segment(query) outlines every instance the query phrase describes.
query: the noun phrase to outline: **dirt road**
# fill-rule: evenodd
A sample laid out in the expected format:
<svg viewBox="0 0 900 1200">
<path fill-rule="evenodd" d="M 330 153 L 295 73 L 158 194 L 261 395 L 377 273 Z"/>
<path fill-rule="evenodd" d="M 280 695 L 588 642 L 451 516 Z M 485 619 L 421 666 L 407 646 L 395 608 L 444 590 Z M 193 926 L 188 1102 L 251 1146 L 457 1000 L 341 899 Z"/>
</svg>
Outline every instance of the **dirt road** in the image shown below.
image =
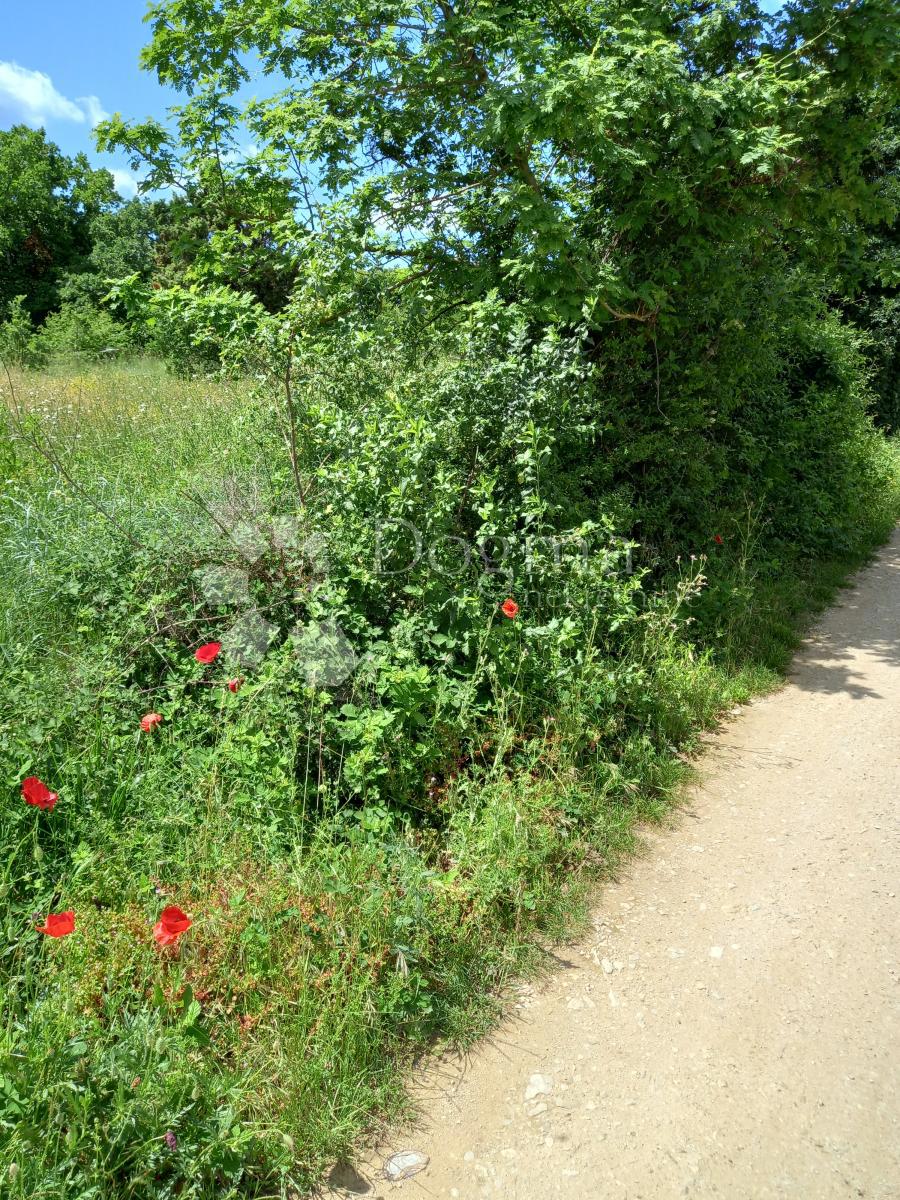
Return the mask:
<svg viewBox="0 0 900 1200">
<path fill-rule="evenodd" d="M 660 1200 L 669 1197 L 745 1199 L 900 1198 L 900 1023 L 897 952 L 900 851 L 897 814 L 900 773 L 900 533 L 806 641 L 785 689 L 748 707 L 710 741 L 700 780 L 674 826 L 647 836 L 647 852 L 601 895 L 591 938 L 559 953 L 559 968 L 545 986 L 524 990 L 518 1008 L 492 1040 L 464 1062 L 441 1061 L 422 1086 L 422 1125 L 397 1135 L 363 1170 L 372 1196 L 540 1199 L 548 1197 Z M 429 1155 L 428 1169 L 401 1183 L 389 1183 L 380 1171 L 384 1154 L 409 1148 Z"/>
</svg>

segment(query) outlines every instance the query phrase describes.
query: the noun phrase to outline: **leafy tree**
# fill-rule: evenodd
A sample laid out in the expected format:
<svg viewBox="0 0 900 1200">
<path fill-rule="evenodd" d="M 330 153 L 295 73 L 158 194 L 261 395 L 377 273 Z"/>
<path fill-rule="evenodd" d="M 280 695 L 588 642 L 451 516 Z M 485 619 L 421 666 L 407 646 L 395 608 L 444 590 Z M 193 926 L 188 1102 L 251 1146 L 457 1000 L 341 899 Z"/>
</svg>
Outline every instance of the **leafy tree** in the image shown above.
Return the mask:
<svg viewBox="0 0 900 1200">
<path fill-rule="evenodd" d="M 514 5 L 487 0 L 159 0 L 149 10 L 153 35 L 144 63 L 187 95 L 172 133 L 157 123 L 109 122 L 101 131 L 102 145 L 126 147 L 159 180 L 240 172 L 240 145 L 252 137 L 258 169 L 291 178 L 297 211 L 279 224 L 273 241 L 297 263 L 297 282 L 272 338 L 274 366 L 353 335 L 380 310 L 403 303 L 412 327 L 434 329 L 473 304 L 517 309 L 536 338 L 544 327 L 581 331 L 585 356 L 600 366 L 593 395 L 603 417 L 596 455 L 582 449 L 564 469 L 580 476 L 588 496 L 620 495 L 642 540 L 668 552 L 704 536 L 708 513 L 758 504 L 788 505 L 802 479 L 797 432 L 809 413 L 860 414 L 868 401 L 854 336 L 831 320 L 827 307 L 850 290 L 851 266 L 867 260 L 875 233 L 896 219 L 897 201 L 874 165 L 873 148 L 890 127 L 900 78 L 900 9 L 890 0 L 795 0 L 771 17 L 754 0 L 672 1 L 641 7 L 618 0 L 530 0 Z M 255 57 L 281 89 L 238 103 Z M 185 294 L 170 300 L 185 328 L 203 329 L 202 305 Z M 797 543 L 832 535 L 811 515 L 797 519 Z M 808 437 L 826 447 L 831 415 Z"/>
<path fill-rule="evenodd" d="M 59 285 L 65 275 L 85 270 L 92 249 L 91 226 L 96 219 L 112 210 L 118 202 L 111 173 L 91 168 L 84 153 L 69 159 L 43 132 L 20 124 L 0 133 L 0 309 L 5 308 L 15 297 L 21 295 L 32 318 L 41 321 L 59 304 Z"/>
<path fill-rule="evenodd" d="M 153 38 L 143 60 L 162 80 L 189 93 L 179 113 L 179 137 L 189 156 L 222 161 L 223 147 L 245 127 L 272 170 L 293 172 L 304 229 L 324 229 L 337 212 L 370 263 L 408 265 L 408 280 L 459 303 L 495 292 L 528 305 L 537 319 L 563 323 L 623 321 L 674 327 L 695 319 L 692 296 L 725 296 L 775 247 L 817 262 L 847 251 L 861 220 L 877 219 L 882 201 L 859 168 L 897 93 L 900 14 L 891 0 L 797 0 L 772 19 L 752 0 L 716 4 L 675 0 L 642 7 L 616 0 L 527 0 L 515 5 L 486 0 L 159 0 L 149 9 Z M 117 119 L 103 127 L 102 144 L 126 146 L 164 175 L 179 161 L 175 140 L 154 122 L 131 126 Z M 269 97 L 236 104 L 252 55 L 285 86 Z"/>
<path fill-rule="evenodd" d="M 156 267 L 159 239 L 159 227 L 167 212 L 167 202 L 150 202 L 134 199 L 116 208 L 106 208 L 93 215 L 87 230 L 89 251 L 78 264 L 79 269 L 66 274 L 59 286 L 60 297 L 64 302 L 85 300 L 96 305 L 109 293 L 110 281 L 134 275 L 148 280 Z"/>
<path fill-rule="evenodd" d="M 190 103 L 174 110 L 177 135 L 155 120 L 128 127 L 118 116 L 98 127 L 98 145 L 103 149 L 127 148 L 134 167 L 142 170 L 147 190 L 167 190 L 172 198 L 156 207 L 159 232 L 157 265 L 163 282 L 226 286 L 248 291 L 272 312 L 284 305 L 296 275 L 292 244 L 296 231 L 294 213 L 298 197 L 295 186 L 282 170 L 273 169 L 268 157 L 251 154 L 241 162 L 239 111 L 213 87 L 204 87 Z"/>
<path fill-rule="evenodd" d="M 297 274 L 291 247 L 294 231 L 292 187 L 289 181 L 249 164 L 245 169 L 202 172 L 199 180 L 188 181 L 158 212 L 157 277 L 164 283 L 194 283 L 210 287 L 229 286 L 238 291 L 247 291 L 270 311 L 277 311 L 286 304 Z"/>
<path fill-rule="evenodd" d="M 839 282 L 844 308 L 850 318 L 865 330 L 868 336 L 868 356 L 872 367 L 877 419 L 886 428 L 894 431 L 900 428 L 900 221 L 887 219 L 879 226 L 872 229 L 859 254 L 844 263 Z M 871 179 L 883 198 L 888 213 L 900 211 L 900 106 L 888 128 L 872 145 L 870 158 L 867 168 Z"/>
</svg>

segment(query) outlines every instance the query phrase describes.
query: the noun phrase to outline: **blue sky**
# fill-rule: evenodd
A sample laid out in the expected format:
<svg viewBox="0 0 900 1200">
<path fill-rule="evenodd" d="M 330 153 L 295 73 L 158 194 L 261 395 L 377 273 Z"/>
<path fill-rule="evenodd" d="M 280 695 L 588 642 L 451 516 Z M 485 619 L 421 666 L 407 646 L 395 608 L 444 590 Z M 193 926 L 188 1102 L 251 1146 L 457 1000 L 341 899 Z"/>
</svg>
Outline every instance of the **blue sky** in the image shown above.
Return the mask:
<svg viewBox="0 0 900 1200">
<path fill-rule="evenodd" d="M 0 22 L 0 129 L 21 122 L 46 128 L 49 137 L 67 153 L 85 150 L 94 164 L 114 169 L 122 195 L 134 193 L 126 159 L 95 153 L 90 129 L 102 114 L 120 111 L 127 117 L 163 116 L 167 107 L 179 100 L 176 93 L 160 86 L 153 75 L 138 68 L 140 48 L 149 40 L 149 28 L 143 22 L 147 0 L 2 0 L 3 13 Z"/>
</svg>

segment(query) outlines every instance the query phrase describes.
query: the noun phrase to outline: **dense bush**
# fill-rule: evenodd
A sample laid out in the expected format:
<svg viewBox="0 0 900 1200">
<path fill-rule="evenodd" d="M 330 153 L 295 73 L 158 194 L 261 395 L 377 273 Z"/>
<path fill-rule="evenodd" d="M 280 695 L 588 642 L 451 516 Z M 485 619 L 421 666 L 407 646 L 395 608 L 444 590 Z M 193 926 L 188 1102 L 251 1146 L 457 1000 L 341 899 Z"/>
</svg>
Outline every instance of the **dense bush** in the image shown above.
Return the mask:
<svg viewBox="0 0 900 1200">
<path fill-rule="evenodd" d="M 238 292 L 223 286 L 205 287 L 193 286 L 151 287 L 135 274 L 118 280 L 110 295 L 110 301 L 124 310 L 130 329 L 138 333 L 148 353 L 165 362 L 174 374 L 182 378 L 248 374 L 265 365 L 257 342 L 266 317 L 264 308 L 248 292 Z"/>
<path fill-rule="evenodd" d="M 36 343 L 42 358 L 67 357 L 87 363 L 100 361 L 117 356 L 134 345 L 132 332 L 108 312 L 85 299 L 62 304 L 58 311 L 50 314 L 36 336 Z"/>
<path fill-rule="evenodd" d="M 0 324 L 0 361 L 8 366 L 39 368 L 51 361 L 75 365 L 112 361 L 126 354 L 138 351 L 146 337 L 137 326 L 130 327 L 115 318 L 109 311 L 83 299 L 64 303 L 48 317 L 42 326 L 36 329 L 21 302 L 17 297 L 10 306 L 7 319 Z"/>
<path fill-rule="evenodd" d="M 41 348 L 36 338 L 33 323 L 24 305 L 24 297 L 18 295 L 10 302 L 5 318 L 0 324 L 0 361 L 10 366 L 29 367 L 39 366 L 43 360 Z"/>
</svg>

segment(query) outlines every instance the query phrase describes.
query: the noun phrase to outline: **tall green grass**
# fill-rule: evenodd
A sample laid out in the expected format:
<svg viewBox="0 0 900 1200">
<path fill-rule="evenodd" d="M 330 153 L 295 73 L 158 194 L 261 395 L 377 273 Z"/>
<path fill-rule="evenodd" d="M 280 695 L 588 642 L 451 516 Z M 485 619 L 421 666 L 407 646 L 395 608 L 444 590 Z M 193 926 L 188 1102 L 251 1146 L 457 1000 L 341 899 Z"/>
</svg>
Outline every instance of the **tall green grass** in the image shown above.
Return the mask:
<svg viewBox="0 0 900 1200">
<path fill-rule="evenodd" d="M 286 1196 L 310 1186 L 374 1119 L 399 1114 L 406 1068 L 439 1037 L 467 1045 L 497 1017 L 508 980 L 541 965 L 541 943 L 577 929 L 592 883 L 631 847 L 636 823 L 657 819 L 676 801 L 698 733 L 729 707 L 775 684 L 804 624 L 889 530 L 897 514 L 896 468 L 889 444 L 877 444 L 883 486 L 836 559 L 781 558 L 774 570 L 735 537 L 719 553 L 647 579 L 644 607 L 632 605 L 633 583 L 619 583 L 622 629 L 607 636 L 596 619 L 574 646 L 526 637 L 528 614 L 510 624 L 471 603 L 473 648 L 465 672 L 448 665 L 442 677 L 401 638 L 379 670 L 340 696 L 305 685 L 288 643 L 278 642 L 235 694 L 227 690 L 225 666 L 200 667 L 191 651 L 234 618 L 197 595 L 196 572 L 208 560 L 216 519 L 236 496 L 251 515 L 280 493 L 286 470 L 266 405 L 243 384 L 185 383 L 132 367 L 65 377 L 17 376 L 19 418 L 1 440 L 0 593 L 3 608 L 0 736 L 3 1025 L 0 1034 L 0 1176 L 10 1197 Z M 175 954 L 159 950 L 150 932 L 162 906 L 174 901 L 194 917 Z M 339 508 L 349 481 L 329 482 L 328 463 L 311 471 L 307 507 Z M 76 933 L 54 942 L 34 931 L 34 915 L 68 908 L 76 910 Z M 34 772 L 61 795 L 52 814 L 24 806 L 18 785 Z M 409 718 L 393 741 L 377 740 L 379 715 L 396 710 Z M 399 597 L 396 624 L 429 610 L 421 592 Z M 349 765 L 353 757 L 383 784 L 359 791 Z M 140 716 L 152 708 L 165 716 L 153 735 L 139 731 Z M 308 437 L 337 438 L 335 422 Z M 274 609 L 286 603 L 276 571 Z"/>
</svg>

